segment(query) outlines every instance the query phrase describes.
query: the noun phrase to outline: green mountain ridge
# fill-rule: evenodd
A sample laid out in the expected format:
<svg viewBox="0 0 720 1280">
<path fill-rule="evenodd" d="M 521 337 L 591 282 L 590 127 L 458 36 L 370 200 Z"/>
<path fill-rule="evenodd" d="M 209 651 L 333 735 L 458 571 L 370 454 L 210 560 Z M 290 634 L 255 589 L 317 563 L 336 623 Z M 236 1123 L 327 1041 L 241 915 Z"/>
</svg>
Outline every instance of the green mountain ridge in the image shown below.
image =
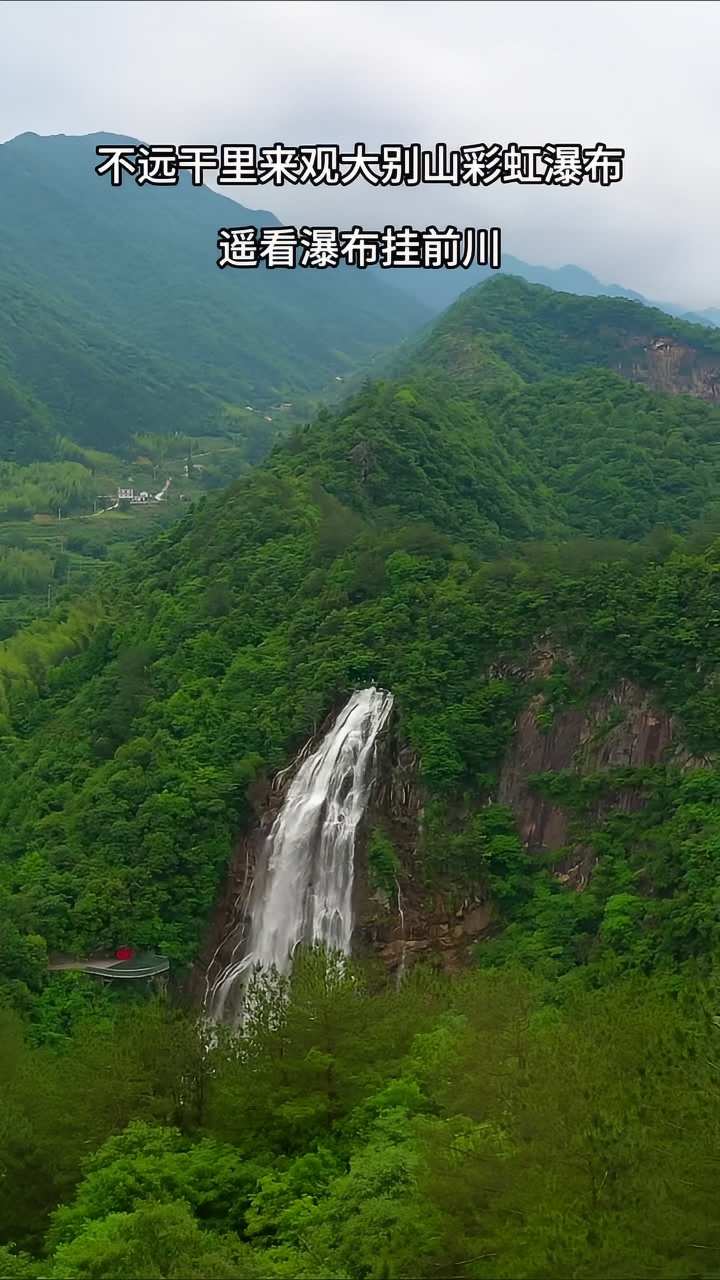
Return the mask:
<svg viewBox="0 0 720 1280">
<path fill-rule="evenodd" d="M 528 284 L 517 277 L 495 277 L 466 293 L 428 329 L 428 337 L 410 341 L 396 366 L 400 372 L 438 366 L 462 384 L 472 384 L 478 391 L 492 369 L 497 377 L 510 382 L 509 369 L 528 381 L 553 373 L 569 374 L 588 367 L 605 367 L 661 391 L 689 391 L 711 400 L 715 398 L 714 384 L 706 378 L 720 370 L 720 337 L 711 329 L 669 316 L 658 309 L 624 298 L 585 297 L 555 292 L 545 286 Z M 671 361 L 663 358 L 665 352 L 677 351 L 685 360 Z"/>
<path fill-rule="evenodd" d="M 372 385 L 335 413 L 327 411 L 278 447 L 259 471 L 210 500 L 138 554 L 126 571 L 114 569 L 113 586 L 64 623 L 40 624 L 5 644 L 8 675 L 1 707 L 7 734 L 26 724 L 12 752 L 24 763 L 7 790 L 5 848 L 15 858 L 30 847 L 102 867 L 95 905 L 88 915 L 86 887 L 73 906 L 74 891 L 48 915 L 42 903 L 53 873 L 48 865 L 37 886 L 37 926 L 53 947 L 71 950 L 111 945 L 123 935 L 189 959 L 245 802 L 235 779 L 279 764 L 342 690 L 376 677 L 396 692 L 411 737 L 415 702 L 444 719 L 465 687 L 479 592 L 495 590 L 481 565 L 497 561 L 511 584 L 526 575 L 533 604 L 510 646 L 527 645 L 542 622 L 536 609 L 552 610 L 556 587 L 539 587 L 575 558 L 592 580 L 593 551 L 580 549 L 584 539 L 601 538 L 596 555 L 626 577 L 670 553 L 701 519 L 712 522 L 718 511 L 720 412 L 698 398 L 661 396 L 603 369 L 537 378 L 544 350 L 555 364 L 557 347 L 548 336 L 535 343 L 531 383 L 515 374 L 504 393 L 488 397 L 483 380 L 463 394 L 440 372 Z M 84 807 L 136 758 L 145 760 L 142 786 L 117 811 L 125 849 L 134 850 L 125 871 L 111 864 L 115 838 L 97 844 L 116 820 L 85 828 Z M 385 630 L 384 609 L 395 607 L 401 635 L 412 624 L 424 653 L 423 603 L 447 594 L 450 613 L 437 636 L 440 668 L 432 644 L 421 665 L 431 664 L 416 688 Z M 161 864 L 138 899 L 120 886 L 144 866 L 143 805 L 178 786 L 168 811 L 188 816 L 171 822 Z M 66 736 L 67 802 L 58 809 L 43 775 Z M 531 311 L 548 307 L 547 291 L 522 285 L 528 333 L 543 332 Z M 187 840 L 203 861 L 192 886 L 172 868 Z M 438 324 L 439 363 L 453 319 L 467 320 L 468 303 L 463 301 Z M 97 629 L 86 655 L 55 667 L 55 656 L 86 646 L 91 616 Z M 493 306 L 505 290 L 517 316 L 518 283 L 508 280 L 492 285 Z M 420 756 L 438 749 L 432 731 L 417 727 Z M 451 644 L 444 632 L 455 608 L 467 614 Z M 208 771 L 208 815 L 192 781 Z M 51 807 L 47 822 L 39 820 L 27 787 Z M 483 652 L 495 661 L 507 646 L 498 633 Z M 552 306 L 573 310 L 577 300 L 558 295 Z M 453 695 L 451 673 L 456 661 L 464 673 Z M 592 307 L 614 314 L 615 302 L 592 300 Z M 465 777 L 455 745 L 447 758 Z M 159 785 L 156 767 L 176 780 Z M 158 909 L 158 892 L 176 906 Z M 481 307 L 485 285 L 471 302 Z"/>
<path fill-rule="evenodd" d="M 29 133 L 0 146 L 0 278 L 3 300 L 0 357 L 17 379 L 47 405 L 63 433 L 105 449 L 124 443 L 136 424 L 167 430 L 201 433 L 225 401 L 262 408 L 291 395 L 296 401 L 318 395 L 329 384 L 426 321 L 430 311 L 381 280 L 351 269 L 334 272 L 221 272 L 216 268 L 218 228 L 225 225 L 279 225 L 274 214 L 249 210 L 210 190 L 182 183 L 176 188 L 139 189 L 132 183 L 115 188 L 94 173 L 96 144 L 128 140 L 107 134 L 44 138 Z"/>
<path fill-rule="evenodd" d="M 357 400 L 306 429 L 269 464 L 285 472 L 296 467 L 293 450 L 298 449 L 304 465 L 338 498 L 363 510 L 390 502 L 405 519 L 428 519 L 449 536 L 497 551 L 502 541 L 576 536 L 642 538 L 658 527 L 685 533 L 693 521 L 709 516 L 718 504 L 720 417 L 709 388 L 711 372 L 720 362 L 714 335 L 627 300 L 575 298 L 506 276 L 489 281 L 465 295 L 385 369 L 389 380 L 358 393 Z M 656 333 L 682 353 L 669 370 L 658 367 L 653 347 Z M 679 394 L 668 396 L 653 386 L 670 382 Z"/>
<path fill-rule="evenodd" d="M 0 377 L 11 379 L 18 400 L 33 406 L 31 416 L 20 420 L 9 415 L 0 425 L 3 456 L 8 461 L 29 462 L 58 456 L 54 437 L 59 434 L 86 446 L 121 451 L 134 433 L 147 431 L 190 433 L 219 419 L 223 401 L 210 390 L 187 383 L 187 374 L 180 365 L 108 333 L 106 328 L 66 301 L 46 294 L 34 285 L 6 277 L 1 284 L 4 303 L 0 315 Z"/>
<path fill-rule="evenodd" d="M 717 1217 L 717 884 L 720 868 L 719 409 L 700 395 L 667 394 L 634 378 L 621 353 L 653 343 L 631 301 L 574 298 L 508 278 L 479 287 L 447 312 L 399 372 L 298 428 L 253 472 L 209 497 L 106 576 L 0 646 L 0 1077 L 7 1083 L 0 1143 L 0 1268 L 29 1280 L 109 1280 L 142 1275 L 384 1280 L 466 1274 L 480 1280 L 711 1277 L 720 1263 Z M 361 857 L 380 931 L 405 907 L 411 930 L 441 902 L 451 923 L 473 902 L 489 914 L 462 972 L 448 975 L 437 956 L 392 979 L 384 969 L 301 948 L 288 983 L 261 977 L 253 994 L 255 1017 L 238 1035 L 212 1034 L 191 1012 L 164 998 L 124 998 L 77 974 L 47 974 L 48 950 L 81 955 L 128 945 L 169 954 L 176 974 L 186 972 L 197 953 L 239 833 L 253 829 L 267 784 L 351 690 L 374 681 L 395 694 L 394 740 L 415 762 L 410 787 L 423 803 L 417 837 L 398 844 L 380 812 Z M 569 814 L 569 845 L 529 854 L 511 809 L 498 802 L 498 781 L 522 713 L 532 706 L 538 733 L 552 734 L 628 681 L 675 726 L 683 755 L 589 770 L 580 764 L 524 779 L 535 794 Z M 701 350 L 682 326 L 670 335 L 682 350 L 672 375 L 680 392 L 715 359 L 711 336 Z M 583 854 L 593 865 L 581 892 L 567 880 L 567 858 Z M 595 756 L 617 724 L 612 715 L 596 727 Z"/>
</svg>

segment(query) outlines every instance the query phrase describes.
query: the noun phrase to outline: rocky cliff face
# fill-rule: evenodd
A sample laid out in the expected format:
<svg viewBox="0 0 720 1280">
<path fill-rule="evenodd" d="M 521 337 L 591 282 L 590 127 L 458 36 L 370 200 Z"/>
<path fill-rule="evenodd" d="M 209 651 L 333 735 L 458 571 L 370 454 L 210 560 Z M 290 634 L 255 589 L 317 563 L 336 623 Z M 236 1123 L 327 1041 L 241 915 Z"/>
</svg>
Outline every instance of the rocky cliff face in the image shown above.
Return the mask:
<svg viewBox="0 0 720 1280">
<path fill-rule="evenodd" d="M 664 336 L 639 335 L 628 342 L 627 357 L 618 364 L 617 372 L 633 380 L 640 382 L 654 390 L 672 394 L 690 394 L 714 403 L 720 398 L 720 358 L 717 353 L 708 348 L 689 346 Z"/>
<path fill-rule="evenodd" d="M 416 753 L 398 738 L 391 721 L 379 739 L 377 780 L 365 819 L 359 832 L 354 887 L 354 915 L 357 922 L 353 940 L 353 953 L 363 957 L 377 956 L 397 975 L 419 955 L 437 952 L 450 970 L 458 967 L 470 957 L 470 942 L 491 925 L 491 903 L 473 898 L 459 903 L 440 893 L 427 893 L 419 874 L 419 846 L 425 795 L 418 781 L 419 763 Z M 247 793 L 253 811 L 237 840 L 224 882 L 212 913 L 200 955 L 185 985 L 186 997 L 196 1006 L 203 1005 L 208 975 L 211 979 L 230 962 L 248 924 L 247 909 L 258 856 L 298 767 L 324 735 L 340 708 L 336 708 L 288 768 L 271 779 L 256 780 Z M 389 835 L 399 857 L 397 884 L 392 893 L 384 893 L 373 886 L 367 855 L 368 836 L 378 822 Z"/>
<path fill-rule="evenodd" d="M 542 732 L 537 719 L 543 698 L 536 698 L 519 716 L 515 739 L 502 769 L 497 799 L 515 812 L 523 842 L 529 851 L 543 852 L 558 849 L 568 844 L 568 814 L 530 789 L 527 779 L 534 774 L 572 770 L 584 775 L 620 766 L 641 766 L 668 762 L 672 758 L 683 764 L 687 761 L 679 744 L 676 724 L 666 712 L 653 707 L 642 691 L 624 679 L 605 696 L 594 701 L 585 709 L 572 709 L 559 713 L 550 731 Z M 617 807 L 629 811 L 642 803 L 636 793 L 629 790 L 619 794 Z"/>
<path fill-rule="evenodd" d="M 356 863 L 354 951 L 360 956 L 380 958 L 398 978 L 417 956 L 434 956 L 446 971 L 456 971 L 471 959 L 473 942 L 492 929 L 492 904 L 486 896 L 459 897 L 457 892 L 427 889 L 421 874 L 420 859 L 423 813 L 427 797 L 419 779 L 419 760 L 416 753 L 408 744 L 398 740 L 391 732 L 384 738 L 379 766 L 379 784 L 365 825 L 369 831 L 377 822 L 390 838 L 399 858 L 396 886 L 392 894 L 373 887 L 366 849 L 361 841 Z"/>
<path fill-rule="evenodd" d="M 568 709 L 557 715 L 551 728 L 543 732 L 539 715 L 544 706 L 542 695 L 533 699 L 518 717 L 516 732 L 502 768 L 496 800 L 514 811 L 523 844 L 529 853 L 544 854 L 556 851 L 561 854 L 555 871 L 559 879 L 580 892 L 586 885 L 597 860 L 593 848 L 573 838 L 571 811 L 539 794 L 530 783 L 535 774 L 570 771 L 586 776 L 621 767 L 676 763 L 680 768 L 707 767 L 711 762 L 694 758 L 682 747 L 677 722 L 631 682 L 624 680 L 585 707 Z M 400 908 L 386 894 L 369 891 L 367 871 L 361 852 L 358 871 L 357 948 L 361 954 L 377 954 L 395 970 L 405 966 L 416 954 L 437 954 L 445 968 L 457 969 L 471 957 L 474 942 L 497 931 L 491 902 L 481 894 L 458 903 L 449 894 L 423 891 L 418 855 L 424 798 L 418 779 L 418 761 L 409 749 L 390 748 L 383 764 L 383 784 L 377 798 L 376 813 L 399 853 L 402 871 L 397 875 Z M 602 798 L 593 817 L 599 822 L 614 810 L 630 812 L 645 804 L 641 790 L 628 786 Z M 554 655 L 542 653 L 532 674 L 548 674 Z"/>
<path fill-rule="evenodd" d="M 378 775 L 373 797 L 358 838 L 354 892 L 355 931 L 352 948 L 357 955 L 378 957 L 398 976 L 418 955 L 433 955 L 446 970 L 456 970 L 470 961 L 476 941 L 497 932 L 492 904 L 483 892 L 462 900 L 450 890 L 428 890 L 420 871 L 420 851 L 425 794 L 419 778 L 419 761 L 414 750 L 397 736 L 393 718 L 378 740 Z M 549 730 L 541 729 L 542 694 L 532 700 L 520 715 L 501 773 L 496 800 L 514 811 L 522 841 L 529 853 L 544 854 L 558 850 L 557 877 L 578 891 L 585 887 L 597 859 L 593 849 L 573 839 L 571 812 L 541 795 L 531 785 L 532 775 L 570 770 L 586 776 L 617 767 L 676 763 L 680 768 L 707 767 L 711 762 L 692 758 L 681 746 L 678 726 L 670 714 L 654 706 L 648 696 L 632 682 L 624 680 L 585 707 L 560 711 Z M 248 794 L 254 813 L 238 841 L 206 935 L 202 954 L 187 986 L 194 1003 L 202 1003 L 207 969 L 228 963 L 237 926 L 245 917 L 257 856 L 297 768 L 327 730 L 337 708 L 289 767 L 273 779 L 254 783 Z M 399 859 L 396 885 L 391 892 L 375 887 L 367 856 L 368 835 L 378 823 L 391 840 Z M 632 811 L 644 803 L 642 792 L 629 786 L 603 798 L 595 816 L 599 821 L 611 810 Z M 547 674 L 554 655 L 539 653 L 532 675 Z"/>
<path fill-rule="evenodd" d="M 654 706 L 646 694 L 630 681 L 622 680 L 603 697 L 595 700 L 584 709 L 570 709 L 557 715 L 550 731 L 543 732 L 537 720 L 543 697 L 535 698 L 518 718 L 516 735 L 502 768 L 497 800 L 514 811 L 525 848 L 532 853 L 544 853 L 566 849 L 568 854 L 557 870 L 558 877 L 580 890 L 586 885 L 596 861 L 592 848 L 573 840 L 570 811 L 540 795 L 530 785 L 531 776 L 548 772 L 573 771 L 585 776 L 618 767 L 675 763 L 684 768 L 706 766 L 709 762 L 692 758 L 680 744 L 677 722 L 668 713 Z M 630 812 L 643 806 L 644 800 L 640 791 L 628 786 L 603 800 L 594 816 L 599 820 L 612 810 Z"/>
</svg>

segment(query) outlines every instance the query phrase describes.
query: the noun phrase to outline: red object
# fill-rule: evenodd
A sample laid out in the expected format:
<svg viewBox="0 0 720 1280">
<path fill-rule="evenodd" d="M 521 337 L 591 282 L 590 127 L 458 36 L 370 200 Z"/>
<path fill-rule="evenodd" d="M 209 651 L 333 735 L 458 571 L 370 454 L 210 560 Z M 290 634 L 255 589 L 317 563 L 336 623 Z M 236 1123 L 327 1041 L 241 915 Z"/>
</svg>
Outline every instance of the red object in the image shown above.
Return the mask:
<svg viewBox="0 0 720 1280">
<path fill-rule="evenodd" d="M 124 960 L 128 960 L 133 958 L 135 953 L 132 949 L 126 948 L 119 948 L 116 952 L 116 958 L 121 961 Z"/>
</svg>

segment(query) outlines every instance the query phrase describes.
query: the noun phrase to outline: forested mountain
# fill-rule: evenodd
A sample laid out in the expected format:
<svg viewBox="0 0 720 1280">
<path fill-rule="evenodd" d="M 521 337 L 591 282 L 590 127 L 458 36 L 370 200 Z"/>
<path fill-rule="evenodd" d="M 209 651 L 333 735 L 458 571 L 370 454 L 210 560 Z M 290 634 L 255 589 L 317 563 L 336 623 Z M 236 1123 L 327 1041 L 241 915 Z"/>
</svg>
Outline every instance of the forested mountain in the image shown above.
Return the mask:
<svg viewBox="0 0 720 1280">
<path fill-rule="evenodd" d="M 551 373 L 569 374 L 589 366 L 607 368 L 661 391 L 676 393 L 685 391 L 714 402 L 720 394 L 720 334 L 625 298 L 582 297 L 561 293 L 514 278 L 495 277 L 464 294 L 429 330 L 427 337 L 408 344 L 408 351 L 398 368 L 415 370 L 438 366 L 452 375 L 455 381 L 481 395 L 490 370 L 507 378 L 507 366 L 528 382 Z"/>
<path fill-rule="evenodd" d="M 706 398 L 653 390 L 641 352 L 663 335 L 709 369 L 714 340 L 620 299 L 577 299 L 501 278 L 460 299 L 390 377 L 296 431 L 257 468 L 109 571 L 97 587 L 7 640 L 0 650 L 0 890 L 5 1102 L 0 1137 L 0 1222 L 7 1275 L 32 1277 L 211 1276 L 377 1280 L 406 1277 L 712 1277 L 719 1269 L 717 1138 L 719 1127 L 717 975 L 720 818 L 718 409 Z M 180 981 L 197 956 L 233 848 L 258 819 L 270 781 L 352 690 L 375 682 L 395 694 L 395 716 L 382 766 L 393 802 L 378 802 L 362 853 L 364 965 L 301 952 L 290 982 L 260 984 L 254 1021 L 236 1036 L 209 1036 L 180 1001 Z M 176 1002 L 124 997 L 73 974 L 47 974 L 48 952 L 86 954 L 125 945 L 162 951 L 173 960 Z M 409 970 L 397 969 L 399 936 Z"/>
<path fill-rule="evenodd" d="M 56 459 L 63 454 L 58 437 L 110 452 L 122 452 L 137 432 L 157 431 L 164 434 L 207 432 L 220 421 L 224 401 L 210 386 L 186 381 L 189 373 L 179 363 L 124 339 L 88 311 L 49 289 L 48 283 L 14 279 L 7 274 L 2 282 L 2 306 L 0 313 L 0 453 L 3 460 L 24 463 Z"/>
<path fill-rule="evenodd" d="M 496 381 L 492 366 L 490 382 L 480 383 L 474 404 L 459 379 L 422 374 L 408 380 L 374 384 L 337 412 L 321 416 L 313 427 L 297 434 L 270 464 L 276 471 L 308 471 L 341 500 L 370 515 L 386 512 L 413 521 L 429 520 L 439 530 L 478 549 L 497 552 L 506 540 L 578 535 L 637 539 L 660 527 L 680 532 L 717 510 L 720 497 L 720 409 L 689 396 L 670 397 L 651 392 L 605 370 L 586 370 L 570 377 L 551 376 L 531 383 Z"/>
<path fill-rule="evenodd" d="M 41 137 L 28 133 L 0 146 L 0 377 L 10 377 L 46 407 L 59 434 L 111 451 L 138 429 L 202 433 L 225 402 L 264 408 L 286 398 L 300 403 L 405 336 L 429 319 L 430 309 L 397 290 L 380 276 L 354 270 L 221 272 L 216 268 L 218 228 L 229 225 L 280 225 L 272 213 L 248 209 L 204 187 L 139 188 L 131 181 L 116 189 L 95 173 L 96 145 L 126 140 L 107 135 Z M 18 460 L 17 419 L 0 418 L 0 447 Z"/>
<path fill-rule="evenodd" d="M 150 525 L 158 528 L 180 514 L 181 504 L 246 472 L 325 395 L 336 400 L 348 375 L 425 323 L 431 310 L 400 293 L 382 276 L 347 269 L 336 272 L 221 272 L 216 268 L 218 229 L 227 224 L 278 225 L 273 213 L 249 210 L 206 188 L 140 189 L 132 181 L 117 189 L 96 173 L 96 146 L 112 136 L 42 138 L 29 133 L 0 146 L 0 463 L 3 467 L 0 506 L 0 636 L 8 636 L 69 581 L 90 583 L 101 558 L 122 553 Z M 150 495 L 148 506 L 119 509 L 119 491 Z"/>
</svg>

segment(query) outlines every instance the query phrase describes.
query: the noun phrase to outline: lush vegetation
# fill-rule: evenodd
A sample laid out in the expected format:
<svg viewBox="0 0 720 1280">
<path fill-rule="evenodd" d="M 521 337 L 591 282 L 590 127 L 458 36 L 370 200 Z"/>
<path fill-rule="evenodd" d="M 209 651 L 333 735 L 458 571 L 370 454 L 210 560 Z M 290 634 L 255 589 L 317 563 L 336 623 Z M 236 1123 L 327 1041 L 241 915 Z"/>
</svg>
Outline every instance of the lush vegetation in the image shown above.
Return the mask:
<svg viewBox="0 0 720 1280">
<path fill-rule="evenodd" d="M 192 499 L 243 474 L 268 451 L 278 433 L 264 414 L 226 406 L 217 419 L 218 435 L 199 438 L 156 432 L 136 433 L 124 457 L 81 448 L 60 437 L 49 437 L 50 461 L 25 463 L 0 462 L 0 639 L 6 638 L 63 599 L 69 586 L 74 593 L 99 581 L 108 563 L 126 558 L 134 544 L 174 522 Z M 151 495 L 144 504 L 116 498 L 120 488 Z M 164 492 L 161 502 L 152 499 L 161 488 Z"/>
<path fill-rule="evenodd" d="M 4 1108 L 0 1158 L 8 1175 L 0 1186 L 0 1220 L 17 1245 L 0 1253 L 2 1275 L 72 1280 L 117 1277 L 305 1277 L 321 1280 L 365 1280 L 369 1277 L 602 1277 L 712 1276 L 717 1270 L 717 1028 L 705 996 L 689 985 L 681 1002 L 639 977 L 558 1005 L 549 986 L 519 971 L 481 972 L 451 980 L 417 967 L 399 992 L 387 990 L 377 974 L 339 966 L 320 953 L 299 958 L 289 999 L 270 981 L 255 992 L 252 1024 L 241 1037 L 211 1043 L 191 1018 L 163 1003 L 124 1007 L 112 1026 L 97 1015 L 56 1053 L 27 1044 L 9 1013 L 3 1019 Z M 47 1254 L 33 1258 L 44 1233 Z"/>
<path fill-rule="evenodd" d="M 115 452 L 138 430 L 206 434 L 225 404 L 253 407 L 272 416 L 272 407 L 291 400 L 293 413 L 305 414 L 324 389 L 419 328 L 431 316 L 429 309 L 392 287 L 380 274 L 355 271 L 219 271 L 216 266 L 218 229 L 231 225 L 278 225 L 274 214 L 248 210 L 207 187 L 139 188 L 131 181 L 116 189 L 95 174 L 96 144 L 127 141 L 104 135 L 44 138 L 28 133 L 0 146 L 0 294 L 0 456 L 21 462 L 47 458 L 47 453 L 26 455 L 31 418 L 80 443 Z M 14 441 L 12 454 L 5 452 L 6 433 Z"/>
<path fill-rule="evenodd" d="M 105 623 L 77 638 L 83 651 L 57 668 L 42 654 L 60 627 L 72 632 L 71 622 L 39 624 L 7 648 L 8 669 L 23 645 L 33 648 L 24 670 L 6 679 L 6 731 L 16 729 L 3 790 L 1 844 L 27 927 L 57 949 L 73 951 L 123 942 L 161 946 L 177 961 L 190 960 L 245 805 L 244 790 L 253 776 L 279 767 L 340 692 L 374 679 L 395 690 L 402 727 L 420 751 L 424 780 L 439 796 L 469 789 L 482 801 L 489 790 L 527 690 L 521 678 L 492 676 L 491 664 L 522 660 L 540 629 L 550 629 L 602 686 L 623 674 L 654 690 L 683 718 L 689 747 L 712 751 L 718 730 L 712 685 L 718 632 L 708 611 L 718 583 L 713 550 L 693 555 L 650 543 L 588 561 L 585 543 L 542 558 L 536 543 L 527 554 L 488 562 L 427 525 L 394 523 L 383 506 L 378 529 L 308 478 L 266 471 L 213 500 L 139 553 L 125 577 L 116 571 Z"/>
<path fill-rule="evenodd" d="M 369 1280 L 410 1277 L 711 1277 L 719 1271 L 717 997 L 720 871 L 719 672 L 718 410 L 696 399 L 664 397 L 602 369 L 495 376 L 460 385 L 441 367 L 370 386 L 336 412 L 325 411 L 222 493 L 202 496 L 178 523 L 111 564 L 92 592 L 71 596 L 0 645 L 0 986 L 4 1024 L 0 1142 L 0 1271 L 12 1277 L 298 1276 Z M 251 816 L 247 785 L 283 766 L 340 697 L 373 680 L 396 694 L 396 732 L 416 749 L 426 806 L 415 874 L 421 895 L 492 895 L 494 935 L 477 946 L 475 968 L 452 980 L 429 964 L 413 966 L 397 991 L 381 967 L 340 966 L 323 952 L 301 955 L 290 984 L 259 983 L 246 1032 L 209 1039 L 191 1015 L 163 997 L 119 995 L 70 974 L 47 975 L 47 952 L 83 953 L 127 944 L 167 952 L 179 977 L 193 960 L 237 830 Z M 599 861 L 583 893 L 566 886 L 555 872 L 567 849 L 542 859 L 524 852 L 511 812 L 495 802 L 498 773 L 519 711 L 537 694 L 547 730 L 559 711 L 605 692 L 624 676 L 674 714 L 693 764 L 537 775 L 532 785 L 571 812 L 573 845 L 592 847 Z M 381 825 L 369 835 L 370 885 L 391 899 L 409 870 Z M 538 675 L 538 640 L 566 657 Z M 144 438 L 147 466 L 160 468 L 161 437 Z M 643 798 L 641 807 L 618 803 L 628 790 Z"/>
<path fill-rule="evenodd" d="M 670 340 L 685 350 L 677 371 L 688 374 L 694 365 L 708 361 L 716 368 L 720 337 L 717 330 L 676 319 L 657 309 L 625 298 L 575 296 L 525 282 L 517 277 L 492 277 L 484 286 L 467 291 L 397 363 L 402 368 L 437 368 L 451 372 L 455 380 L 476 392 L 489 375 L 509 381 L 513 377 L 531 381 L 549 374 L 570 374 L 589 367 L 605 367 L 642 380 L 651 366 L 653 339 Z"/>
</svg>

